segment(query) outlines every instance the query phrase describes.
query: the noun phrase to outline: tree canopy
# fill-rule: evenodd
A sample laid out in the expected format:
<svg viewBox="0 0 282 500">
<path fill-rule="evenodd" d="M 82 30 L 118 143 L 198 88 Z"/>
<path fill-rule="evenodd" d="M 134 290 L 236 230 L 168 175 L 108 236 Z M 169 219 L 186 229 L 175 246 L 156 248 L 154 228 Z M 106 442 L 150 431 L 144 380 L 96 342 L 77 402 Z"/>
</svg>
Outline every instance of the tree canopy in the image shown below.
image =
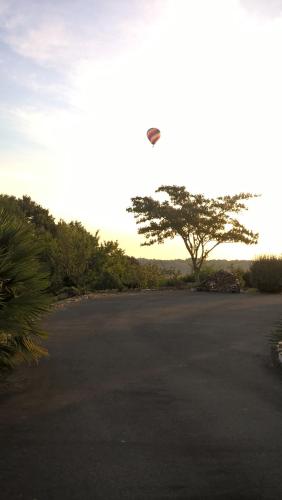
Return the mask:
<svg viewBox="0 0 282 500">
<path fill-rule="evenodd" d="M 245 201 L 258 196 L 250 193 L 240 193 L 232 196 L 228 195 L 215 198 L 208 198 L 201 194 L 192 194 L 183 186 L 169 185 L 162 185 L 155 192 L 168 194 L 169 200 L 159 201 L 150 197 L 144 197 L 138 196 L 131 199 L 133 205 L 126 210 L 133 213 L 137 224 L 141 225 L 137 232 L 146 238 L 142 245 L 151 245 L 155 243 L 161 244 L 168 238 L 178 236 L 182 239 L 191 258 L 195 275 L 199 273 L 203 263 L 214 248 L 223 243 L 235 243 L 256 244 L 258 240 L 258 234 L 244 227 L 237 218 L 237 214 L 247 209 Z"/>
</svg>

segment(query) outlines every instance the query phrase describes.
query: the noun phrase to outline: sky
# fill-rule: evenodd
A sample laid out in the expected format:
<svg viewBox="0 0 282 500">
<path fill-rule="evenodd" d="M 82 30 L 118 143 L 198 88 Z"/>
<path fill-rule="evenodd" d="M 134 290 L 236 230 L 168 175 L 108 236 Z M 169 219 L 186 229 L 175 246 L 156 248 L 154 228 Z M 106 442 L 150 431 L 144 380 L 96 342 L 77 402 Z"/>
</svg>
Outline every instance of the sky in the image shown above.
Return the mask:
<svg viewBox="0 0 282 500">
<path fill-rule="evenodd" d="M 249 210 L 240 216 L 240 221 L 250 229 L 260 234 L 258 245 L 229 244 L 221 245 L 211 254 L 211 258 L 251 259 L 260 254 L 282 254 L 281 212 L 282 118 L 282 72 L 281 59 L 282 37 L 282 0 L 133 0 L 0 0 L 0 164 L 1 192 L 19 197 L 25 194 L 49 210 L 57 219 L 78 220 L 91 232 L 99 229 L 102 239 L 117 239 L 127 254 L 137 257 L 175 259 L 188 257 L 182 241 L 177 239 L 149 247 L 143 247 L 133 216 L 125 211 L 133 196 L 155 196 L 154 191 L 162 184 L 184 185 L 189 191 L 213 197 L 244 192 L 262 195 L 248 202 Z M 146 137 L 146 132 L 151 126 L 161 129 L 161 138 L 153 149 Z"/>
</svg>

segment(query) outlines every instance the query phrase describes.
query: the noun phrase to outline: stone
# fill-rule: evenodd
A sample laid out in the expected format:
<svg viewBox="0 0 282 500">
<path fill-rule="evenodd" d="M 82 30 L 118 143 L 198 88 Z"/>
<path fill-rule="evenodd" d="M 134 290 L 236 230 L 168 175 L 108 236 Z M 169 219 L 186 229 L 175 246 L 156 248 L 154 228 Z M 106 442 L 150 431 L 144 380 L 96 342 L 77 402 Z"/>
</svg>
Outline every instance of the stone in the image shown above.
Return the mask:
<svg viewBox="0 0 282 500">
<path fill-rule="evenodd" d="M 206 279 L 197 287 L 197 291 L 208 291 L 228 293 L 240 293 L 240 284 L 239 280 L 233 273 L 226 271 L 220 270 L 222 271 L 218 271 L 211 275 Z"/>
</svg>

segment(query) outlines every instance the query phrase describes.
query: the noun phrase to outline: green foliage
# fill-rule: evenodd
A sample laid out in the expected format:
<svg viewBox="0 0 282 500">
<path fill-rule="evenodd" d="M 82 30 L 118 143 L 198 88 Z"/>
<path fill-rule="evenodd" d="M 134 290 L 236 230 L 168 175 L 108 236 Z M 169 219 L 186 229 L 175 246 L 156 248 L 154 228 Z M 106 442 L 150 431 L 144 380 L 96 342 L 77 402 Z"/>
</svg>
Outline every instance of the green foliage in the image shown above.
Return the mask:
<svg viewBox="0 0 282 500">
<path fill-rule="evenodd" d="M 183 276 L 183 281 L 186 283 L 194 283 L 195 281 L 195 277 L 193 273 L 190 273 Z"/>
<path fill-rule="evenodd" d="M 43 208 L 38 204 L 31 200 L 31 198 L 27 196 L 23 196 L 22 199 L 19 199 L 19 205 L 22 212 L 24 214 L 24 218 L 30 222 L 36 227 L 38 231 L 43 232 L 47 231 L 54 235 L 56 234 L 56 224 L 54 218 L 50 215 L 48 210 Z"/>
<path fill-rule="evenodd" d="M 110 241 L 100 242 L 98 231 L 92 235 L 78 221 L 67 223 L 61 219 L 57 224 L 47 210 L 38 205 L 27 196 L 18 199 L 12 196 L 0 195 L 0 207 L 4 207 L 9 213 L 27 224 L 34 236 L 34 241 L 40 238 L 41 244 L 39 258 L 43 267 L 49 275 L 49 285 L 48 290 L 59 297 L 67 297 L 75 294 L 104 289 L 147 288 L 156 287 L 160 285 L 162 274 L 158 267 L 154 265 L 142 265 L 132 257 L 128 257 L 120 247 L 117 241 Z"/>
<path fill-rule="evenodd" d="M 146 288 L 147 284 L 146 273 L 146 267 L 139 264 L 138 260 L 133 257 L 126 257 L 126 260 L 124 262 L 125 266 L 123 276 L 123 283 L 124 287 L 131 289 Z"/>
<path fill-rule="evenodd" d="M 121 290 L 125 288 L 134 289 L 147 288 L 151 288 L 159 286 L 162 277 L 162 273 L 158 266 L 152 264 L 142 265 L 133 257 L 129 257 L 125 255 L 123 250 L 119 247 L 118 242 L 109 241 L 101 244 L 94 258 L 92 271 L 89 276 L 90 289 L 116 289 Z"/>
<path fill-rule="evenodd" d="M 92 262 L 98 248 L 98 232 L 93 236 L 78 222 L 71 222 L 68 224 L 60 219 L 56 229 L 56 238 L 49 240 L 48 256 L 49 264 L 52 275 L 52 291 L 56 292 L 60 288 L 64 286 L 77 287 L 83 291 L 87 288 L 88 274 L 91 268 Z"/>
<path fill-rule="evenodd" d="M 56 281 L 57 267 L 53 257 L 56 244 L 55 236 L 57 227 L 54 218 L 50 215 L 48 210 L 43 208 L 38 204 L 33 201 L 27 195 L 17 199 L 13 196 L 5 195 L 1 194 L 0 197 L 0 208 L 4 209 L 6 212 L 25 223 L 29 226 L 35 241 L 39 238 L 41 242 L 40 251 L 38 257 L 43 264 L 44 269 L 50 274 L 50 291 L 56 289 L 54 282 Z M 60 285 L 58 282 L 58 288 Z"/>
<path fill-rule="evenodd" d="M 1 209 L 0 214 L 0 372 L 10 369 L 20 362 L 24 361 L 36 361 L 42 356 L 47 354 L 46 349 L 41 346 L 39 339 L 45 335 L 40 326 L 41 315 L 50 309 L 50 299 L 45 292 L 49 284 L 48 277 L 42 268 L 39 258 L 40 252 L 42 248 L 40 239 L 34 239 L 34 234 L 30 226 L 25 222 Z"/>
<path fill-rule="evenodd" d="M 18 199 L 13 196 L 5 195 L 1 194 L 0 197 L 0 207 L 5 209 L 9 213 L 14 215 L 18 218 L 21 218 L 27 222 L 31 223 L 37 230 L 39 232 L 43 232 L 48 231 L 52 234 L 55 234 L 56 230 L 56 226 L 54 218 L 50 215 L 48 210 L 43 208 L 38 204 L 31 200 L 31 198 L 27 196 L 22 196 L 24 197 Z"/>
<path fill-rule="evenodd" d="M 249 193 L 241 193 L 237 195 L 220 197 L 213 199 L 206 198 L 201 194 L 193 194 L 189 192 L 182 186 L 161 186 L 155 191 L 167 194 L 170 200 L 161 202 L 150 197 L 132 197 L 132 206 L 126 210 L 133 213 L 137 223 L 141 225 L 138 230 L 139 234 L 144 235 L 145 239 L 144 245 L 161 244 L 168 238 L 173 238 L 177 236 L 181 238 L 192 260 L 193 271 L 197 280 L 203 264 L 212 250 L 221 243 L 234 242 L 239 242 L 247 244 L 256 244 L 258 239 L 258 234 L 246 229 L 238 220 L 235 215 L 248 208 L 243 202 L 256 196 Z"/>
<path fill-rule="evenodd" d="M 90 270 L 88 277 L 88 285 L 91 290 L 100 289 L 117 289 L 122 290 L 124 286 L 123 283 L 123 279 L 125 272 L 127 262 L 127 258 L 124 254 L 124 252 L 119 246 L 117 241 L 109 241 L 107 242 L 103 242 L 96 251 L 92 258 Z"/>
<path fill-rule="evenodd" d="M 142 265 L 141 267 L 143 279 L 144 280 L 140 282 L 140 288 L 157 288 L 161 285 L 163 278 L 163 273 L 162 271 L 157 265 L 153 264 L 148 264 L 146 265 Z"/>
<path fill-rule="evenodd" d="M 257 288 L 260 292 L 264 292 L 277 293 L 282 291 L 282 259 L 281 257 L 262 255 L 255 260 L 252 264 L 250 268 L 250 274 L 252 286 Z"/>
<path fill-rule="evenodd" d="M 162 286 L 169 287 L 178 287 L 184 284 L 184 278 L 179 270 L 176 269 L 172 267 L 171 268 L 163 269 L 162 272 L 163 273 Z"/>
<path fill-rule="evenodd" d="M 242 288 L 247 288 L 247 289 L 252 287 L 251 271 L 250 270 L 248 271 L 243 272 L 242 276 L 243 280 L 243 284 Z"/>
</svg>

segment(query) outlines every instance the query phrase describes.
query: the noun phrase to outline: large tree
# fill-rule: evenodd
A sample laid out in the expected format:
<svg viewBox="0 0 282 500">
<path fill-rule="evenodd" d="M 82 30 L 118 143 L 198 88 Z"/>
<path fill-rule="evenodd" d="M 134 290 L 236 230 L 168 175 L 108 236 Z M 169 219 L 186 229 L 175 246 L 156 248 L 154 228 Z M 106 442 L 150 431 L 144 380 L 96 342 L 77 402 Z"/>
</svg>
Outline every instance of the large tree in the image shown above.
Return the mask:
<svg viewBox="0 0 282 500">
<path fill-rule="evenodd" d="M 145 237 L 145 242 L 141 245 L 151 245 L 155 243 L 163 243 L 165 239 L 180 236 L 191 258 L 195 278 L 198 279 L 201 268 L 211 251 L 221 243 L 235 243 L 256 244 L 258 240 L 258 234 L 247 229 L 237 220 L 236 215 L 247 208 L 244 201 L 257 196 L 249 193 L 241 193 L 236 195 L 213 198 L 207 198 L 202 194 L 193 194 L 189 192 L 182 186 L 169 186 L 165 185 L 158 188 L 155 193 L 163 192 L 169 196 L 169 200 L 159 201 L 150 197 L 142 197 L 138 196 L 131 199 L 133 205 L 126 210 L 133 213 L 137 224 L 141 224 L 137 232 Z"/>
</svg>

